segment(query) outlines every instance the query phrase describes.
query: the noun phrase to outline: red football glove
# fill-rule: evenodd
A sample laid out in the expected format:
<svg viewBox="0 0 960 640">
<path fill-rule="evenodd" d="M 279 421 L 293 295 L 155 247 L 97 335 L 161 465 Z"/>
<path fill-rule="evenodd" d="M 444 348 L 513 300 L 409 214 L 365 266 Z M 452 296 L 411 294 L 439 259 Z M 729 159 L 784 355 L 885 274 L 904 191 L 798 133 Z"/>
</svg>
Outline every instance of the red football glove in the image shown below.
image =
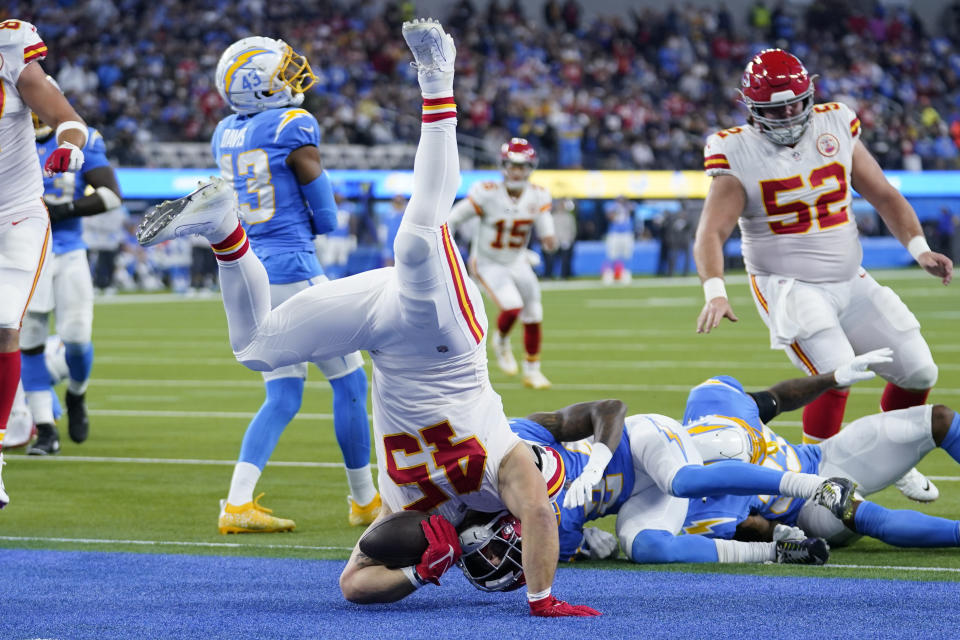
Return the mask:
<svg viewBox="0 0 960 640">
<path fill-rule="evenodd" d="M 62 142 L 48 157 L 44 166 L 44 172 L 47 177 L 67 171 L 73 172 L 78 170 L 82 167 L 84 160 L 84 156 L 80 148 L 69 142 Z"/>
<path fill-rule="evenodd" d="M 415 568 L 417 575 L 424 581 L 439 585 L 439 578 L 456 563 L 462 552 L 457 532 L 451 523 L 441 515 L 434 515 L 420 523 L 428 543 L 428 547 L 422 556 L 421 561 Z"/>
<path fill-rule="evenodd" d="M 556 598 L 552 595 L 540 600 L 529 602 L 530 610 L 530 615 L 538 617 L 589 617 L 603 615 L 589 606 L 581 605 L 572 605 Z"/>
</svg>

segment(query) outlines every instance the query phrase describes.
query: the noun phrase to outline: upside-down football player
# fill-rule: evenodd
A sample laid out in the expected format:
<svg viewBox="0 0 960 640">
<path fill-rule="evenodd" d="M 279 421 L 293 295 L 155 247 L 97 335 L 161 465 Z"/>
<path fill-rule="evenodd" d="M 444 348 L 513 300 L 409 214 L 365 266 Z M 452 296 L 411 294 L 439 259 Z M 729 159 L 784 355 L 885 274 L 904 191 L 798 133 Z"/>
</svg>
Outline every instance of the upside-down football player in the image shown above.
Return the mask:
<svg viewBox="0 0 960 640">
<path fill-rule="evenodd" d="M 372 528 L 390 512 L 406 508 L 433 514 L 424 524 L 430 544 L 421 567 L 409 571 L 393 570 L 371 562 L 356 547 L 339 580 L 345 599 L 359 603 L 398 601 L 426 582 L 434 582 L 458 559 L 460 548 L 454 526 L 466 508 L 489 512 L 507 509 L 521 520 L 529 542 L 522 554 L 531 616 L 555 617 L 599 615 L 590 607 L 568 604 L 550 593 L 556 568 L 557 524 L 544 481 L 528 447 L 510 432 L 500 399 L 489 383 L 485 345 L 487 323 L 479 290 L 468 277 L 445 223 L 460 182 L 453 89 L 455 46 L 438 22 L 418 21 L 404 23 L 402 33 L 414 55 L 424 101 L 421 134 L 413 171 L 414 188 L 395 241 L 396 265 L 313 285 L 271 310 L 268 276 L 250 247 L 238 218 L 233 186 L 217 178 L 182 199 L 162 204 L 146 215 L 137 232 L 138 241 L 147 247 L 173 237 L 197 233 L 207 238 L 216 253 L 231 344 L 237 359 L 251 369 L 264 371 L 299 362 L 368 350 L 373 364 L 373 419 L 383 509 Z"/>
<path fill-rule="evenodd" d="M 630 560 L 642 563 L 690 562 L 766 562 L 824 564 L 830 552 L 823 538 L 805 538 L 789 527 L 780 528 L 774 541 L 737 541 L 699 536 L 692 530 L 680 535 L 692 505 L 704 496 L 744 495 L 747 500 L 755 498 L 750 487 L 765 486 L 815 498 L 809 504 L 818 504 L 838 518 L 845 517 L 852 505 L 852 481 L 755 466 L 756 473 L 736 459 L 705 467 L 690 436 L 675 420 L 656 414 L 626 415 L 626 406 L 619 399 L 577 403 L 555 412 L 543 412 L 510 421 L 511 429 L 531 445 L 551 495 L 556 501 L 560 532 L 559 561 L 581 558 L 601 559 L 616 556 L 619 541 Z M 463 554 L 458 564 L 471 583 L 485 591 L 507 591 L 523 585 L 521 524 L 507 513 L 471 515 L 471 521 L 461 524 L 459 541 Z M 404 531 L 410 539 L 417 531 L 397 525 L 388 533 L 371 526 L 358 546 L 370 555 L 400 566 L 399 557 L 416 558 L 414 545 L 396 540 Z M 829 376 L 817 377 L 820 391 L 840 381 L 851 383 L 873 377 L 867 366 L 885 360 L 885 355 L 872 353 L 861 356 Z M 617 513 L 616 536 L 585 524 L 591 520 Z M 418 565 L 404 568 L 408 572 L 420 571 L 428 556 Z"/>
</svg>

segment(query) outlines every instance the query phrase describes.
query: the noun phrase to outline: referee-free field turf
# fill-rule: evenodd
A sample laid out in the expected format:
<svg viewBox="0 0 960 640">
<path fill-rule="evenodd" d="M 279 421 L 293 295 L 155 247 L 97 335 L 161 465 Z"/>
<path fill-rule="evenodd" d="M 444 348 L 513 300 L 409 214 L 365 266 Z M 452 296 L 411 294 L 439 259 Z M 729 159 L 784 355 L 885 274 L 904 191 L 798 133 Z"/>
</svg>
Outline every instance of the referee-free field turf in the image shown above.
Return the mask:
<svg viewBox="0 0 960 640">
<path fill-rule="evenodd" d="M 89 441 L 78 446 L 67 439 L 65 418 L 61 422 L 62 452 L 48 459 L 23 456 L 21 450 L 6 451 L 3 478 L 12 501 L 0 514 L 0 558 L 13 549 L 39 549 L 345 560 L 362 530 L 347 526 L 346 481 L 332 428 L 330 388 L 316 369 L 311 370 L 301 412 L 286 430 L 258 485 L 265 505 L 298 523 L 295 532 L 286 534 L 223 536 L 216 529 L 219 498 L 225 498 L 243 431 L 263 399 L 261 378 L 235 362 L 227 342 L 225 317 L 218 297 L 202 299 L 154 295 L 116 297 L 97 301 L 94 324 L 95 366 L 87 395 L 92 427 Z M 725 323 L 708 336 L 693 331 L 703 295 L 696 279 L 638 279 L 629 287 L 606 287 L 589 280 L 544 285 L 543 371 L 554 384 L 549 391 L 532 391 L 490 365 L 492 382 L 510 416 L 555 409 L 577 401 L 614 397 L 626 400 L 631 413 L 661 413 L 680 418 L 687 390 L 710 375 L 725 373 L 739 377 L 748 389 L 759 389 L 800 374 L 780 351 L 770 351 L 767 332 L 755 311 L 743 276 L 732 276 L 727 285 L 739 323 Z M 960 582 L 960 554 L 956 549 L 906 551 L 863 539 L 849 548 L 835 550 L 827 567 L 683 565 L 642 569 L 624 561 L 583 564 L 590 569 L 811 577 Z M 960 408 L 960 341 L 956 339 L 960 308 L 957 282 L 948 288 L 916 269 L 874 272 L 875 278 L 895 289 L 917 316 L 941 372 L 929 401 Z M 941 498 L 928 506 L 910 502 L 892 488 L 874 496 L 875 501 L 892 508 L 911 508 L 955 520 L 960 514 L 960 467 L 938 449 L 918 466 L 940 486 Z M 847 421 L 878 410 L 882 381 L 875 380 L 855 386 L 845 414 Z M 779 416 L 770 426 L 792 441 L 800 440 L 800 411 Z M 521 358 L 522 329 L 514 332 L 514 352 Z M 488 303 L 487 311 L 493 325 L 497 311 Z M 599 522 L 612 531 L 612 517 Z M 567 571 L 557 574 L 561 586 Z"/>
</svg>

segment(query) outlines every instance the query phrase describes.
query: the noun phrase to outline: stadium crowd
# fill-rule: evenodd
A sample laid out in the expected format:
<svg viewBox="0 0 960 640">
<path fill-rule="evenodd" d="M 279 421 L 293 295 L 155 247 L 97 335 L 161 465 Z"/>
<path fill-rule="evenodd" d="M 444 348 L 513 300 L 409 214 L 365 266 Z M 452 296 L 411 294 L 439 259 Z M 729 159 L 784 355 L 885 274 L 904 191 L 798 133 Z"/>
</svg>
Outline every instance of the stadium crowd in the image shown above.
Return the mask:
<svg viewBox="0 0 960 640">
<path fill-rule="evenodd" d="M 759 0 L 743 21 L 735 20 L 721 2 L 713 8 L 672 5 L 586 20 L 578 0 L 549 0 L 537 16 L 519 0 L 493 0 L 487 4 L 458 0 L 443 17 L 459 43 L 457 93 L 461 106 L 461 133 L 474 138 L 490 164 L 501 141 L 511 136 L 526 136 L 541 152 L 541 167 L 607 169 L 657 168 L 700 169 L 704 137 L 711 131 L 743 122 L 735 91 L 744 63 L 753 52 L 768 46 L 788 47 L 817 75 L 817 96 L 847 102 L 863 121 L 865 141 L 885 169 L 960 169 L 960 1 L 948 7 L 934 33 L 906 8 L 871 2 L 837 3 L 815 0 L 800 9 L 783 3 L 769 7 Z M 282 36 L 306 54 L 320 78 L 306 105 L 320 119 L 326 143 L 379 144 L 415 141 L 420 123 L 403 108 L 418 101 L 414 83 L 397 80 L 412 73 L 403 46 L 393 36 L 401 21 L 413 15 L 413 2 L 311 2 L 307 0 L 218 0 L 143 2 L 136 0 L 60 0 L 44 3 L 16 0 L 0 9 L 0 18 L 15 16 L 33 22 L 52 47 L 45 65 L 89 123 L 102 131 L 117 166 L 147 165 L 143 149 L 152 141 L 207 141 L 225 109 L 212 81 L 218 54 L 233 40 L 255 33 Z"/>
</svg>

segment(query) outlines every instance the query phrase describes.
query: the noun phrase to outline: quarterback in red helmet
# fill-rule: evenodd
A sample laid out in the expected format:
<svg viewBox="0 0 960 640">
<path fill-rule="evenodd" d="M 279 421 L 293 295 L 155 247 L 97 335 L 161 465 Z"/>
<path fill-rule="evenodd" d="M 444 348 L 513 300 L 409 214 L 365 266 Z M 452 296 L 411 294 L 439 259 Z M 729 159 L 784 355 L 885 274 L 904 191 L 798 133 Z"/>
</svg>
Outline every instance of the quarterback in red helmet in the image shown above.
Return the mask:
<svg viewBox="0 0 960 640">
<path fill-rule="evenodd" d="M 471 270 L 475 279 L 499 309 L 496 332 L 492 333 L 492 343 L 499 367 L 506 375 L 515 375 L 519 370 L 510 343 L 509 334 L 518 319 L 524 325 L 524 346 L 526 354 L 522 367 L 524 386 L 536 389 L 548 389 L 551 383 L 540 370 L 541 325 L 543 316 L 539 283 L 532 267 L 539 263 L 539 256 L 527 248 L 534 227 L 545 252 L 552 252 L 556 249 L 551 196 L 547 190 L 528 181 L 538 162 L 537 152 L 526 139 L 515 137 L 501 145 L 499 164 L 504 178 L 502 182 L 491 181 L 475 183 L 468 192 L 468 196 L 454 205 L 448 224 L 452 228 L 478 218 L 478 230 L 473 234 L 470 253 Z"/>
</svg>

